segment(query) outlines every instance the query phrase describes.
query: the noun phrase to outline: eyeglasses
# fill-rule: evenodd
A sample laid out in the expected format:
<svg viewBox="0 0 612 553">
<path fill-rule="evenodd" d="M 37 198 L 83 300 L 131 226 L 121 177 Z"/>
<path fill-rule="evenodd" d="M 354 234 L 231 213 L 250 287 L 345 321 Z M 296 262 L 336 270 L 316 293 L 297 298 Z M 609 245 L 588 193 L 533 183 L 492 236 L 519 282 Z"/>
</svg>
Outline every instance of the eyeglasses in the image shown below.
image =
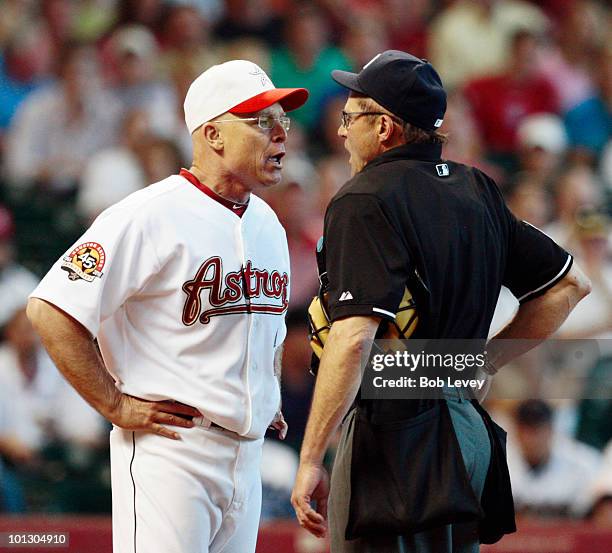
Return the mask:
<svg viewBox="0 0 612 553">
<path fill-rule="evenodd" d="M 243 118 L 227 120 L 222 120 L 212 121 L 215 123 L 226 123 L 256 121 L 259 127 L 264 130 L 269 130 L 273 129 L 277 121 L 285 131 L 289 131 L 291 121 L 288 116 L 275 117 L 270 115 L 261 115 L 257 117 Z"/>
<path fill-rule="evenodd" d="M 370 115 L 386 115 L 390 117 L 395 120 L 397 120 L 397 118 L 389 113 L 383 112 L 366 111 L 358 112 L 347 112 L 343 110 L 341 112 L 341 126 L 348 129 L 352 122 L 356 119 L 361 116 Z"/>
</svg>

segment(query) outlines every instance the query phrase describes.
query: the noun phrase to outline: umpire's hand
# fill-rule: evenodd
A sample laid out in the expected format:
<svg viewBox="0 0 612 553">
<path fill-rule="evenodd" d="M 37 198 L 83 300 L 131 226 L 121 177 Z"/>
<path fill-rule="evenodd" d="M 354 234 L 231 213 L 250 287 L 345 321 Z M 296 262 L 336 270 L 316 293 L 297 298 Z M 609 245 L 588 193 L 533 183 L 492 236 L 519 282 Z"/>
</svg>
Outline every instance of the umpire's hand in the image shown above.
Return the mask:
<svg viewBox="0 0 612 553">
<path fill-rule="evenodd" d="M 299 524 L 304 528 L 317 537 L 325 537 L 327 532 L 327 504 L 329 493 L 329 474 L 322 464 L 314 464 L 302 462 L 299 467 L 291 499 Z M 311 501 L 316 502 L 316 511 L 311 505 Z"/>
<path fill-rule="evenodd" d="M 169 429 L 165 425 L 169 425 L 190 428 L 194 426 L 192 418 L 202 416 L 196 408 L 172 401 L 147 401 L 123 393 L 108 418 L 113 424 L 123 429 L 145 431 L 152 432 L 171 439 L 180 440 L 180 435 L 176 432 Z"/>
</svg>

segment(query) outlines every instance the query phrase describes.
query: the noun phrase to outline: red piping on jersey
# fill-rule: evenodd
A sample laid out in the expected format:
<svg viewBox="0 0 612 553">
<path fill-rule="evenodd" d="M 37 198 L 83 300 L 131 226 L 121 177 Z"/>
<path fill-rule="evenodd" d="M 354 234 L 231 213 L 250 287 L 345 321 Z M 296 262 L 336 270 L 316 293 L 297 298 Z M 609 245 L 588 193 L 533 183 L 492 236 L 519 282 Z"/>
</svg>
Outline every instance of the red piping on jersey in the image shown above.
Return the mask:
<svg viewBox="0 0 612 553">
<path fill-rule="evenodd" d="M 242 217 L 248 206 L 248 202 L 245 204 L 236 203 L 222 197 L 200 181 L 196 176 L 186 169 L 182 168 L 178 174 L 187 180 L 202 192 L 228 209 L 233 213 L 239 217 Z"/>
</svg>

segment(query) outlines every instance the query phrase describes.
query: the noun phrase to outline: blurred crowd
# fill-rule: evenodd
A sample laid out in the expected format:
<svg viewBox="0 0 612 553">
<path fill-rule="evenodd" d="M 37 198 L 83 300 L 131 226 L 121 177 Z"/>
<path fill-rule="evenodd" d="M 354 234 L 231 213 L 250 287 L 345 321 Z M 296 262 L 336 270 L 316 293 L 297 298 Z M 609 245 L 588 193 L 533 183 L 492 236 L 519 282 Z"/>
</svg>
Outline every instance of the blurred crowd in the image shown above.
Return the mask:
<svg viewBox="0 0 612 553">
<path fill-rule="evenodd" d="M 337 132 L 346 95 L 329 77 L 331 69 L 358 70 L 377 53 L 393 47 L 429 59 L 439 71 L 450 96 L 443 130 L 450 137 L 443 157 L 477 166 L 495 178 L 515 215 L 543 229 L 574 254 L 593 282 L 593 291 L 560 329 L 559 338 L 612 338 L 612 262 L 610 242 L 612 167 L 612 11 L 605 0 L 64 0 L 3 0 L 0 4 L 0 426 L 0 511 L 109 512 L 110 498 L 106 424 L 69 388 L 44 352 L 23 313 L 27 296 L 47 269 L 99 213 L 128 194 L 189 166 L 192 145 L 183 120 L 182 102 L 189 83 L 206 68 L 229 59 L 251 59 L 265 69 L 277 86 L 300 86 L 310 89 L 310 101 L 292 116 L 282 184 L 263 194 L 286 228 L 291 256 L 292 286 L 283 374 L 283 405 L 291 431 L 285 444 L 267 440 L 262 472 L 264 483 L 263 519 L 290 516 L 289 496 L 313 387 L 304 307 L 318 289 L 314 252 L 328 201 L 350 176 L 346 152 Z M 523 400 L 494 406 L 510 428 L 510 468 L 519 512 L 530 516 L 584 518 L 612 528 L 612 399 L 591 399 L 586 392 L 564 401 Z M 612 350 L 602 351 L 588 366 L 591 385 L 611 388 Z M 517 301 L 504 290 L 499 310 L 511 314 Z"/>
</svg>

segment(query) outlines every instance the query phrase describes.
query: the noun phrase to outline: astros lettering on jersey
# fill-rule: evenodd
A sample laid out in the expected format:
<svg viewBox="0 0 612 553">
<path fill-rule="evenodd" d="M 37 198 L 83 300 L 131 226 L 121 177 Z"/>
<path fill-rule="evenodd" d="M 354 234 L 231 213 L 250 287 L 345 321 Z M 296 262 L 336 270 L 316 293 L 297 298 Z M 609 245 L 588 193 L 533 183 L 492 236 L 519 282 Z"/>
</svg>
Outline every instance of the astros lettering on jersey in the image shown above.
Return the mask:
<svg viewBox="0 0 612 553">
<path fill-rule="evenodd" d="M 228 272 L 223 278 L 223 267 L 221 257 L 215 256 L 206 260 L 200 267 L 195 277 L 183 285 L 183 289 L 188 296 L 183 312 L 183 323 L 188 326 L 192 325 L 198 320 L 204 324 L 208 323 L 211 316 L 235 313 L 247 313 L 251 312 L 277 314 L 283 313 L 287 309 L 288 303 L 287 293 L 288 276 L 285 272 L 282 276 L 277 270 L 270 274 L 266 269 L 261 270 L 252 267 L 251 261 L 247 262 L 246 266 L 235 272 Z M 272 304 L 251 304 L 251 298 L 260 297 L 262 293 L 268 298 L 282 298 L 282 303 L 278 305 Z M 202 312 L 201 291 L 209 288 L 209 302 L 212 307 Z M 241 302 L 236 305 L 229 305 L 237 302 Z"/>
</svg>

